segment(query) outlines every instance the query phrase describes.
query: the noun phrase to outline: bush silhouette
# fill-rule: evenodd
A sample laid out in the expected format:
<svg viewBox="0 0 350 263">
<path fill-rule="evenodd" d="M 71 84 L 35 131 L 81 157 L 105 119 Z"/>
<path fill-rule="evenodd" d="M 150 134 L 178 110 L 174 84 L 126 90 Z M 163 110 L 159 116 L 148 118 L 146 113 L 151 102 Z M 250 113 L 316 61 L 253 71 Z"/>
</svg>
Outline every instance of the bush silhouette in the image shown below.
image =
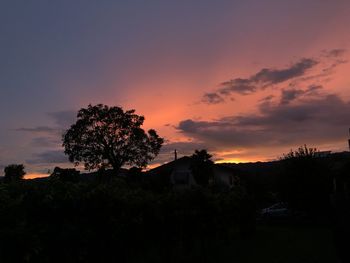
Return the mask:
<svg viewBox="0 0 350 263">
<path fill-rule="evenodd" d="M 24 168 L 25 168 L 23 164 L 13 164 L 6 166 L 4 169 L 5 177 L 4 175 L 5 181 L 17 181 L 23 179 L 24 175 L 26 174 L 24 170 Z"/>
<path fill-rule="evenodd" d="M 280 189 L 283 201 L 288 202 L 291 207 L 310 212 L 315 212 L 329 208 L 329 195 L 331 191 L 332 184 L 331 173 L 328 163 L 324 160 L 317 157 L 317 148 L 309 148 L 305 145 L 294 151 L 292 150 L 282 158 L 282 172 L 280 180 Z"/>
<path fill-rule="evenodd" d="M 123 178 L 113 177 L 107 182 L 81 182 L 77 183 L 59 180 L 25 180 L 20 184 L 0 184 L 0 262 L 185 262 L 189 254 L 203 257 L 215 253 L 210 249 L 233 237 L 237 237 L 242 231 L 247 232 L 247 222 L 254 220 L 254 212 L 246 212 L 251 209 L 246 204 L 246 195 L 238 189 L 234 192 L 216 193 L 203 188 L 194 189 L 180 193 L 172 192 L 159 193 L 139 188 L 130 188 Z"/>
</svg>

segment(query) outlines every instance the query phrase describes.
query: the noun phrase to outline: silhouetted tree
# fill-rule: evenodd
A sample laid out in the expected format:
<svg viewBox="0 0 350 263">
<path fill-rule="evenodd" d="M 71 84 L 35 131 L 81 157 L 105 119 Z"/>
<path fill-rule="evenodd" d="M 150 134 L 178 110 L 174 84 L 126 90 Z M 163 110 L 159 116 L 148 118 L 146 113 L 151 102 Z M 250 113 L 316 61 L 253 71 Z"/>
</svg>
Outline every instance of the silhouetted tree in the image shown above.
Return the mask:
<svg viewBox="0 0 350 263">
<path fill-rule="evenodd" d="M 324 211 L 329 204 L 329 196 L 332 184 L 330 172 L 327 162 L 323 159 L 318 157 L 316 148 L 309 148 L 305 145 L 300 147 L 295 151 L 292 150 L 282 158 L 282 174 L 280 180 L 280 188 L 282 199 L 287 202 L 293 207 L 299 209 L 309 211 Z"/>
<path fill-rule="evenodd" d="M 164 140 L 153 129 L 149 130 L 147 135 L 141 127 L 144 121 L 144 117 L 135 114 L 133 110 L 124 111 L 119 107 L 109 107 L 105 105 L 99 104 L 94 106 L 90 105 L 86 108 L 80 109 L 77 115 L 77 121 L 67 130 L 63 136 L 63 145 L 65 148 L 65 154 L 69 155 L 69 160 L 77 165 L 82 161 L 86 169 L 91 170 L 91 169 L 112 167 L 116 171 L 120 169 L 122 165 L 134 165 L 138 167 L 145 167 L 150 160 L 154 159 L 159 152 Z"/>
<path fill-rule="evenodd" d="M 192 167 L 191 167 L 194 178 L 199 185 L 206 186 L 210 183 L 209 182 L 213 177 L 213 173 L 212 168 L 213 162 L 211 159 L 212 155 L 211 155 L 204 149 L 200 150 L 195 150 L 195 152 L 192 156 Z"/>
<path fill-rule="evenodd" d="M 25 168 L 23 164 L 12 164 L 10 165 L 9 165 L 4 168 L 5 178 L 6 181 L 15 181 L 23 179 L 23 178 L 26 173 L 24 170 L 24 168 Z"/>
</svg>

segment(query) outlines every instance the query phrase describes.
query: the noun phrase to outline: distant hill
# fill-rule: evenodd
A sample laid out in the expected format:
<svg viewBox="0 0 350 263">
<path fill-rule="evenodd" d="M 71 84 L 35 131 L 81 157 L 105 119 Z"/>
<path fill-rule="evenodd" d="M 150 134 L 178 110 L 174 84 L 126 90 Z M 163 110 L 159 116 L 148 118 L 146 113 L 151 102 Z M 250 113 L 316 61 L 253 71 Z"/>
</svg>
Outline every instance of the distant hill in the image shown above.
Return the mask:
<svg viewBox="0 0 350 263">
<path fill-rule="evenodd" d="M 263 162 L 259 162 L 237 163 L 222 163 L 222 165 L 228 167 L 237 169 L 250 174 L 264 174 L 266 173 L 273 174 L 279 171 L 282 161 L 283 160 L 275 160 L 277 161 Z M 321 159 L 331 164 L 333 164 L 336 162 L 343 162 L 350 161 L 350 152 L 346 151 L 342 152 L 337 152 L 333 153 L 329 152 L 326 153 L 328 154 L 321 154 L 326 152 L 321 152 L 318 157 L 315 158 Z"/>
</svg>

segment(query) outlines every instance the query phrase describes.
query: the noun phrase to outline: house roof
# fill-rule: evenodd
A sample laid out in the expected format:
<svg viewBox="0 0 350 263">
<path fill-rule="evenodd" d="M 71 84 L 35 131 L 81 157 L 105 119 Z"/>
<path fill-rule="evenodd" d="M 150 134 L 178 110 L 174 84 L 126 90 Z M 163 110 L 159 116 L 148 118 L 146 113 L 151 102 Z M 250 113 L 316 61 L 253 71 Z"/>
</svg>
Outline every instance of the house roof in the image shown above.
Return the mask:
<svg viewBox="0 0 350 263">
<path fill-rule="evenodd" d="M 189 167 L 192 164 L 193 160 L 190 156 L 185 156 L 178 159 L 159 166 L 148 171 L 147 173 L 152 175 L 157 174 L 170 174 L 176 166 L 177 167 L 181 167 L 179 166 L 185 167 L 185 166 Z M 213 164 L 213 168 L 217 170 L 219 170 L 232 173 L 232 172 L 236 172 L 237 169 L 233 168 L 234 167 L 229 167 L 219 164 Z"/>
<path fill-rule="evenodd" d="M 156 174 L 171 173 L 173 169 L 177 166 L 184 165 L 190 165 L 192 162 L 192 158 L 187 156 L 185 156 L 178 159 L 167 163 L 159 166 L 148 171 L 147 170 L 147 174 Z"/>
</svg>

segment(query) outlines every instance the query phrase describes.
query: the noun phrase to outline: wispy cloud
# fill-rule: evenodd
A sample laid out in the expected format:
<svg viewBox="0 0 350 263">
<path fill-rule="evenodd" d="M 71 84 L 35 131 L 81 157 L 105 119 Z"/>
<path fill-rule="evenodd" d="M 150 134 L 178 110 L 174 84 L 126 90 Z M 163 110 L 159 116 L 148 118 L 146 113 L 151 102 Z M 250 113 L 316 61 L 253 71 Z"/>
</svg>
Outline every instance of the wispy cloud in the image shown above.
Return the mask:
<svg viewBox="0 0 350 263">
<path fill-rule="evenodd" d="M 30 133 L 32 137 L 30 145 L 37 148 L 42 150 L 42 152 L 36 154 L 30 159 L 26 160 L 26 163 L 30 165 L 60 164 L 66 164 L 69 162 L 67 157 L 62 150 L 56 150 L 62 146 L 61 138 L 64 130 L 68 128 L 74 121 L 76 117 L 76 111 L 66 110 L 68 111 L 61 111 L 48 113 L 48 116 L 54 121 L 54 126 L 23 127 L 16 129 L 16 131 Z"/>
<path fill-rule="evenodd" d="M 77 111 L 73 110 L 67 110 L 65 111 L 60 111 L 48 113 L 49 116 L 54 120 L 58 127 L 66 129 L 75 122 L 77 115 Z"/>
<path fill-rule="evenodd" d="M 300 89 L 300 87 L 296 89 L 297 86 L 310 86 L 312 81 L 318 85 L 318 81 L 323 78 L 330 76 L 334 71 L 334 70 L 338 65 L 348 62 L 342 58 L 346 51 L 343 49 L 334 49 L 330 50 L 325 50 L 316 58 L 303 58 L 296 62 L 291 64 L 287 67 L 279 69 L 273 68 L 264 68 L 247 78 L 238 77 L 221 83 L 220 88 L 215 91 L 205 93 L 201 100 L 203 103 L 210 104 L 217 104 L 225 102 L 227 98 L 232 98 L 232 94 L 241 95 L 249 95 L 268 88 L 279 86 L 282 90 L 282 83 L 285 89 L 287 87 L 294 87 L 294 89 L 285 91 L 286 101 L 287 103 L 289 97 L 297 96 L 307 91 Z"/>
<path fill-rule="evenodd" d="M 44 136 L 42 137 L 36 137 L 32 139 L 31 144 L 31 145 L 35 147 L 48 148 L 55 148 L 59 145 L 61 145 L 61 141 L 59 137 L 56 137 Z"/>
<path fill-rule="evenodd" d="M 36 127 L 25 127 L 17 128 L 16 131 L 24 132 L 37 133 L 56 133 L 58 129 L 58 128 L 51 127 L 47 126 L 38 126 Z"/>
<path fill-rule="evenodd" d="M 34 157 L 34 158 L 26 160 L 26 163 L 33 165 L 38 164 L 59 164 L 68 163 L 68 159 L 65 155 L 63 151 L 64 150 L 48 150 L 50 151 L 45 151 L 41 153 L 36 154 Z"/>
<path fill-rule="evenodd" d="M 220 95 L 214 92 L 210 93 L 205 93 L 202 99 L 202 102 L 210 104 L 216 104 L 221 103 L 225 101 Z"/>
<path fill-rule="evenodd" d="M 35 134 L 38 133 L 56 134 L 59 133 L 61 134 L 63 130 L 67 129 L 70 125 L 74 123 L 76 116 L 76 111 L 70 110 L 66 110 L 68 111 L 60 111 L 47 113 L 50 118 L 54 121 L 55 125 L 56 126 L 47 126 L 25 127 L 21 127 L 16 129 L 16 131 L 23 132 L 27 132 Z"/>
</svg>

